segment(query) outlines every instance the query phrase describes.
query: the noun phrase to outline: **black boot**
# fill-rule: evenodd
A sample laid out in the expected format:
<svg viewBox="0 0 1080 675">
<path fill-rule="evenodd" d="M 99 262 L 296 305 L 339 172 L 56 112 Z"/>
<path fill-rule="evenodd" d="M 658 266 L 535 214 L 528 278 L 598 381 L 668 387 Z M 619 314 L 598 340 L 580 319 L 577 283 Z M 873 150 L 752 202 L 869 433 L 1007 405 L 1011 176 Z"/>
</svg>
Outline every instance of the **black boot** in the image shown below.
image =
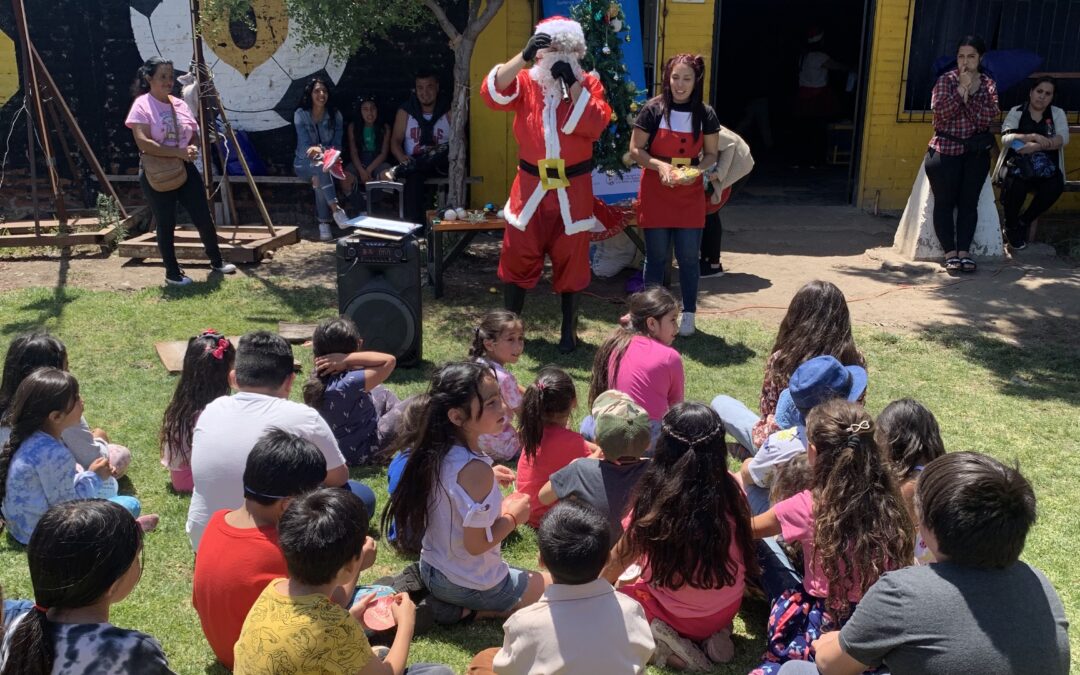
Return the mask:
<svg viewBox="0 0 1080 675">
<path fill-rule="evenodd" d="M 558 347 L 559 352 L 566 354 L 573 352 L 576 348 L 577 344 L 576 327 L 577 329 L 577 316 L 579 293 L 561 293 L 561 300 L 562 317 L 561 338 Z"/>
<path fill-rule="evenodd" d="M 527 290 L 515 284 L 509 283 L 504 284 L 504 308 L 520 316 L 523 310 Z"/>
</svg>

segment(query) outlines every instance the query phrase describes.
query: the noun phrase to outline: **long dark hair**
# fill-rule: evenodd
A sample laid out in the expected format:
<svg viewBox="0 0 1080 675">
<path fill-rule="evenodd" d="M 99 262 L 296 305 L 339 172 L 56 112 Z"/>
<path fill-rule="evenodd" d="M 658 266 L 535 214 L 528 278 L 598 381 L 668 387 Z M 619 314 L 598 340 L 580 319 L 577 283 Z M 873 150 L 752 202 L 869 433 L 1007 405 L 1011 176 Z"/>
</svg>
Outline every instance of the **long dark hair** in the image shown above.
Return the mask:
<svg viewBox="0 0 1080 675">
<path fill-rule="evenodd" d="M 59 339 L 46 333 L 29 333 L 15 337 L 10 344 L 4 361 L 2 381 L 0 381 L 0 424 L 14 397 L 16 391 L 21 383 L 30 373 L 39 368 L 50 367 L 66 371 L 68 360 L 66 348 Z"/>
<path fill-rule="evenodd" d="M 655 99 L 661 102 L 663 118 L 670 124 L 670 115 L 674 102 L 670 80 L 676 65 L 686 65 L 694 72 L 695 82 L 688 103 L 691 109 L 692 134 L 695 140 L 700 136 L 706 112 L 706 108 L 703 99 L 703 91 L 705 67 L 704 58 L 700 55 L 685 53 L 681 53 L 670 57 L 664 66 L 662 88 L 662 93 Z"/>
<path fill-rule="evenodd" d="M 355 323 L 347 317 L 341 316 L 321 320 L 315 329 L 312 342 L 313 356 L 318 357 L 336 353 L 348 354 L 356 351 L 360 348 L 361 338 Z M 303 397 L 306 405 L 317 408 L 322 403 L 326 386 L 336 374 L 320 375 L 313 369 L 312 374 L 303 386 Z"/>
<path fill-rule="evenodd" d="M 400 446 L 412 449 L 398 485 L 382 515 L 382 529 L 388 531 L 391 523 L 396 523 L 397 539 L 394 545 L 400 552 L 415 555 L 419 553 L 428 522 L 428 510 L 433 491 L 440 488 L 438 482 L 443 458 L 459 439 L 458 428 L 449 418 L 450 410 L 464 410 L 471 420 L 473 414 L 472 405 L 474 400 L 481 400 L 480 386 L 485 378 L 495 378 L 493 370 L 484 364 L 472 361 L 447 363 L 435 372 L 429 387 L 427 404 L 420 413 L 420 423 L 413 428 L 404 430 Z"/>
<path fill-rule="evenodd" d="M 163 457 L 166 447 L 185 464 L 189 463 L 194 426 L 201 411 L 213 400 L 230 393 L 229 374 L 234 365 L 236 352 L 230 341 L 217 331 L 209 329 L 199 335 L 189 339 L 180 375 L 173 396 L 164 413 L 159 438 Z"/>
<path fill-rule="evenodd" d="M 496 341 L 503 331 L 522 324 L 521 318 L 515 313 L 509 310 L 498 309 L 487 312 L 482 318 L 480 322 L 473 332 L 473 339 L 469 349 L 468 356 L 472 358 L 487 358 L 487 352 L 484 342 L 488 340 Z"/>
<path fill-rule="evenodd" d="M 131 96 L 136 97 L 148 93 L 150 90 L 148 79 L 153 77 L 156 72 L 157 68 L 164 65 L 173 66 L 173 61 L 156 55 L 148 58 L 138 69 L 133 83 L 131 87 Z"/>
<path fill-rule="evenodd" d="M 851 328 L 850 314 L 845 297 L 838 287 L 827 281 L 813 280 L 801 287 L 792 298 L 770 353 L 779 353 L 773 365 L 775 384 L 780 388 L 786 387 L 793 372 L 805 361 L 813 357 L 829 355 L 835 357 L 844 365 L 858 365 L 865 368 L 865 360 L 856 347 Z"/>
<path fill-rule="evenodd" d="M 55 655 L 45 609 L 76 609 L 94 604 L 131 568 L 142 548 L 142 532 L 131 514 L 117 503 L 96 499 L 64 502 L 54 505 L 43 515 L 29 541 L 27 557 L 36 606 L 18 622 L 11 636 L 7 658 L 0 671 L 0 675 L 47 675 L 52 672 Z"/>
<path fill-rule="evenodd" d="M 325 106 L 325 113 L 330 121 L 332 130 L 336 130 L 336 121 L 339 110 L 336 101 L 333 87 L 329 81 L 320 75 L 316 75 L 308 81 L 303 90 L 298 106 L 310 113 L 313 106 L 312 94 L 314 89 L 317 84 L 321 84 L 327 89 L 327 102 Z"/>
<path fill-rule="evenodd" d="M 733 538 L 738 544 L 747 575 L 753 577 L 758 575 L 748 504 L 739 486 L 729 472 L 724 426 L 717 413 L 702 403 L 684 402 L 672 407 L 664 416 L 654 456 L 635 491 L 630 509 L 635 515 L 626 533 L 626 541 L 633 554 L 647 556 L 653 583 L 663 587 L 676 589 L 685 586 L 707 590 L 735 584 L 739 561 L 731 559 L 729 552 Z"/>
<path fill-rule="evenodd" d="M 17 390 L 5 420 L 11 428 L 10 436 L 0 453 L 0 504 L 4 500 L 6 493 L 6 483 L 12 459 L 19 446 L 33 434 L 43 428 L 50 414 L 57 411 L 65 413 L 70 412 L 76 404 L 79 394 L 79 385 L 75 378 L 67 372 L 52 367 L 37 369 L 24 379 Z"/>
<path fill-rule="evenodd" d="M 661 286 L 655 286 L 630 296 L 628 303 L 630 321 L 628 326 L 620 325 L 605 341 L 597 351 L 594 360 L 588 399 L 590 408 L 598 395 L 611 388 L 610 384 L 617 380 L 621 360 L 634 335 L 649 336 L 647 322 L 649 318 L 659 320 L 669 313 L 680 308 L 671 292 Z M 612 360 L 616 361 L 612 377 L 608 377 L 608 367 Z"/>
<path fill-rule="evenodd" d="M 933 460 L 945 454 L 945 450 L 938 423 L 932 412 L 920 403 L 912 399 L 905 398 L 890 402 L 879 415 L 876 421 L 877 429 L 875 435 L 877 442 L 884 452 L 887 460 L 891 465 L 897 480 L 902 482 L 915 476 L 917 466 L 924 466 Z"/>
<path fill-rule="evenodd" d="M 545 366 L 539 373 L 535 382 L 528 387 L 523 396 L 520 429 L 520 437 L 523 444 L 523 451 L 529 459 L 534 459 L 543 437 L 543 429 L 549 418 L 568 414 L 576 403 L 576 389 L 572 378 L 563 370 L 555 366 Z"/>
<path fill-rule="evenodd" d="M 351 121 L 360 132 L 362 137 L 362 131 L 366 126 L 362 113 L 362 106 L 366 103 L 370 103 L 375 106 L 376 116 L 373 125 L 375 140 L 375 146 L 374 151 L 377 152 L 381 149 L 383 137 L 389 125 L 384 121 L 381 109 L 376 98 L 371 94 L 359 96 L 355 102 L 351 117 Z"/>
<path fill-rule="evenodd" d="M 909 566 L 914 557 L 914 525 L 900 494 L 892 472 L 875 440 L 874 422 L 862 406 L 839 398 L 814 407 L 807 418 L 807 438 L 817 452 L 812 469 L 814 529 L 812 554 L 829 584 L 827 606 L 842 617 L 849 613 L 848 595 L 852 591 L 865 592 L 884 572 Z"/>
</svg>

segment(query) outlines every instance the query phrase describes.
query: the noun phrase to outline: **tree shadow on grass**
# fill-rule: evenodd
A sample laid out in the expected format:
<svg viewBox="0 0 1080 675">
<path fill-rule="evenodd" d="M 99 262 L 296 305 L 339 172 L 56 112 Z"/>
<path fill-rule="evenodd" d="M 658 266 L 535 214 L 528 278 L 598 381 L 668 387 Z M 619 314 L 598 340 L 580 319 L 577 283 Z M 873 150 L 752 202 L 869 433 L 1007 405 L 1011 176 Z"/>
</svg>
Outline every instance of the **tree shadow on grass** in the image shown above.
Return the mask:
<svg viewBox="0 0 1080 675">
<path fill-rule="evenodd" d="M 22 310 L 38 312 L 36 316 L 29 320 L 6 323 L 0 328 L 0 333 L 7 335 L 16 335 L 40 329 L 49 319 L 59 319 L 67 305 L 78 296 L 69 295 L 67 286 L 70 269 L 70 254 L 62 253 L 60 257 L 56 283 L 51 296 L 30 303 L 24 306 Z"/>
</svg>

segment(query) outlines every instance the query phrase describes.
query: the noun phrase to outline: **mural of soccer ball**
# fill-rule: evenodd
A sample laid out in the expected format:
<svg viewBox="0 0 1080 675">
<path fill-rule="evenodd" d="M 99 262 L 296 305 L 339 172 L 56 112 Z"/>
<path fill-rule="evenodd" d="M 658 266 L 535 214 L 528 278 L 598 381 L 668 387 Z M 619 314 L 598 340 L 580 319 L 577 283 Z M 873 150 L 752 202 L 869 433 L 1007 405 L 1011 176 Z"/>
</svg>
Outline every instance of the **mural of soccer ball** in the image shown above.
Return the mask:
<svg viewBox="0 0 1080 675">
<path fill-rule="evenodd" d="M 247 28 L 241 31 L 222 30 L 219 34 L 204 36 L 204 54 L 228 117 L 236 127 L 249 131 L 266 131 L 289 125 L 304 84 L 312 75 L 323 73 L 336 85 L 347 65 L 343 59 L 332 57 L 326 47 L 300 46 L 296 32 L 290 30 L 285 0 L 252 0 L 250 16 L 255 30 Z M 131 24 L 135 40 L 142 58 L 158 55 L 172 61 L 176 70 L 185 72 L 189 69 L 192 48 L 189 0 L 161 0 L 156 4 L 144 0 L 132 2 L 130 9 Z"/>
</svg>

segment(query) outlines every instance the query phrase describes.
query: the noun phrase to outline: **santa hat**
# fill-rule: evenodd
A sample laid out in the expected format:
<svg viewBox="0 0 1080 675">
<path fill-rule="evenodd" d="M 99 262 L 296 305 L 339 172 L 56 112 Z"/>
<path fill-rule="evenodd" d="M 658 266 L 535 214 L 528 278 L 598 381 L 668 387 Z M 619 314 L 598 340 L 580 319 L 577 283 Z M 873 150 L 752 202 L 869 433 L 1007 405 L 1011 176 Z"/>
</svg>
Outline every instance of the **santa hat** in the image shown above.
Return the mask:
<svg viewBox="0 0 1080 675">
<path fill-rule="evenodd" d="M 544 33 L 550 36 L 552 41 L 551 47 L 554 51 L 575 53 L 579 56 L 585 55 L 586 43 L 581 24 L 571 19 L 556 15 L 542 20 L 536 26 L 535 33 Z"/>
</svg>

